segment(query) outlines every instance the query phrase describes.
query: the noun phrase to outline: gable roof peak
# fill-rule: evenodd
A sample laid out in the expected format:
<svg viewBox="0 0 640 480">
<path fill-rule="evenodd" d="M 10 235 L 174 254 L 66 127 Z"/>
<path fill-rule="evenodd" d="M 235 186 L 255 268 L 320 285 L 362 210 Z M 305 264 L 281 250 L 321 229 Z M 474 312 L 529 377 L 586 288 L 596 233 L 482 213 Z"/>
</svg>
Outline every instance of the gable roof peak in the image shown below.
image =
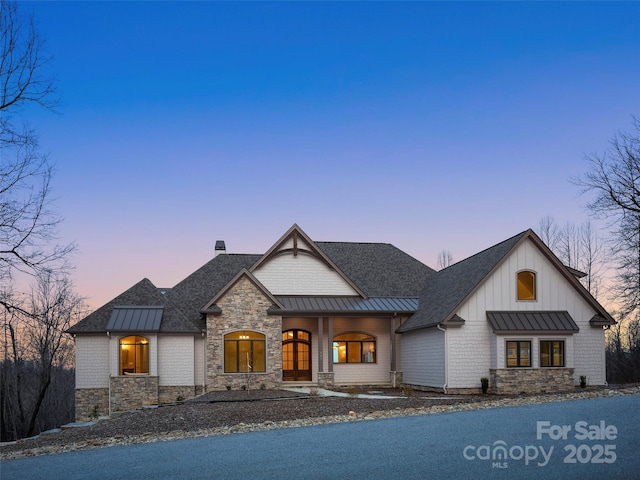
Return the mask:
<svg viewBox="0 0 640 480">
<path fill-rule="evenodd" d="M 275 305 L 280 308 L 284 308 L 283 304 L 274 296 L 268 290 L 247 268 L 243 268 L 201 309 L 201 313 L 206 313 L 211 310 L 220 299 L 235 285 L 243 278 L 247 278 L 257 289 Z"/>
<path fill-rule="evenodd" d="M 274 257 L 281 254 L 290 253 L 296 256 L 300 253 L 310 255 L 319 260 L 345 280 L 354 291 L 363 298 L 366 298 L 366 294 L 348 277 L 342 269 L 337 266 L 334 262 L 295 222 L 280 238 L 248 271 L 252 273 L 261 267 Z M 290 239 L 293 239 L 293 247 L 285 247 Z M 307 246 L 307 248 L 298 246 L 299 239 Z"/>
</svg>

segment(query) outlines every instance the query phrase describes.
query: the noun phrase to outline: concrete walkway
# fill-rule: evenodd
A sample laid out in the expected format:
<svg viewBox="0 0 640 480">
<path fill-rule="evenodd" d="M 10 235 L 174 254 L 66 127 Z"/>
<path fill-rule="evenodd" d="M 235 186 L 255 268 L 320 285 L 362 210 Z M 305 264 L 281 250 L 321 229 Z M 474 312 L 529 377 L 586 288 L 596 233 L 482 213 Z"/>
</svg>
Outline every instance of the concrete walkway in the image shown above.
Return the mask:
<svg viewBox="0 0 640 480">
<path fill-rule="evenodd" d="M 289 387 L 280 389 L 296 393 L 313 394 L 321 396 L 347 397 L 354 398 L 379 399 L 409 398 L 403 395 L 399 396 L 395 396 L 371 393 L 365 394 L 360 393 L 358 394 L 352 394 L 344 392 L 340 392 L 316 387 Z M 462 395 L 453 397 L 445 396 L 421 397 L 425 399 L 442 400 L 451 400 L 465 398 Z"/>
<path fill-rule="evenodd" d="M 314 394 L 321 396 L 347 397 L 356 398 L 382 399 L 405 398 L 404 396 L 391 396 L 387 395 L 365 394 L 352 394 L 344 392 L 339 392 L 321 388 L 313 387 L 291 387 L 289 388 L 281 388 L 284 390 L 297 393 Z"/>
</svg>

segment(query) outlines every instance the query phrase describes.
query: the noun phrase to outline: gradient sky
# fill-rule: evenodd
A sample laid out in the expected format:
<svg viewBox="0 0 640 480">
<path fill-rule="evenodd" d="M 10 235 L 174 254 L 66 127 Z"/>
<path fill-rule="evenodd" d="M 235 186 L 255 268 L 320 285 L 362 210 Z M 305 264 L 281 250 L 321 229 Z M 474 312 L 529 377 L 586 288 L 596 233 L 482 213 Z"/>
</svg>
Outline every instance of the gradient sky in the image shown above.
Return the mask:
<svg viewBox="0 0 640 480">
<path fill-rule="evenodd" d="M 295 222 L 315 240 L 389 242 L 435 268 L 438 251 L 449 249 L 457 261 L 537 224 L 543 216 L 579 223 L 586 219 L 585 199 L 568 180 L 586 171 L 585 154 L 602 152 L 616 132 L 630 129 L 632 115 L 640 115 L 640 3 L 443 3 L 289 2 L 283 3 L 21 2 L 22 12 L 33 12 L 51 53 L 62 101 L 57 112 L 27 112 L 32 125 L 39 131 L 41 148 L 57 166 L 54 182 L 57 209 L 65 219 L 61 229 L 62 240 L 77 242 L 75 281 L 77 290 L 96 308 L 146 276 L 159 287 L 170 287 L 213 257 L 214 240 L 224 239 L 229 253 L 263 253 Z"/>
</svg>

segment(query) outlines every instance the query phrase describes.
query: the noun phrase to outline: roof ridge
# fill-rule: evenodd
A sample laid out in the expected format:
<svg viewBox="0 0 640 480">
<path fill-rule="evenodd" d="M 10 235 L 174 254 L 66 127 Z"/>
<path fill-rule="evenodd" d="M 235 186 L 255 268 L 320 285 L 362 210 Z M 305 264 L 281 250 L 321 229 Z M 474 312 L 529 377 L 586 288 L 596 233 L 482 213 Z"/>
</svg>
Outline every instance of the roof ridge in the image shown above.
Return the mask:
<svg viewBox="0 0 640 480">
<path fill-rule="evenodd" d="M 506 243 L 512 241 L 518 237 L 520 237 L 528 233 L 532 229 L 528 229 L 521 232 L 509 238 L 491 246 L 484 249 L 470 256 L 456 262 L 443 269 L 438 271 L 438 273 L 443 272 L 453 267 L 473 259 L 491 250 L 496 249 Z"/>
<path fill-rule="evenodd" d="M 369 245 L 389 245 L 396 247 L 392 244 L 388 242 L 369 242 L 349 241 L 313 241 L 316 243 L 329 244 L 327 243 L 338 244 L 348 244 Z"/>
</svg>

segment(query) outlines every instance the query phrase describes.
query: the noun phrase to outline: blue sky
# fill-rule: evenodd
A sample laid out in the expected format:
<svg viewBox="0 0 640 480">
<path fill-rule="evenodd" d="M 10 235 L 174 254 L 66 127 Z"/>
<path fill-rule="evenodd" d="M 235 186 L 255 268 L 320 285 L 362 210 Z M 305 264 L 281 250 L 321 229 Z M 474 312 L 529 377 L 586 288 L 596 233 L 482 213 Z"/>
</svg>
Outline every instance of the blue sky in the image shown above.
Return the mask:
<svg viewBox="0 0 640 480">
<path fill-rule="evenodd" d="M 603 151 L 616 131 L 629 129 L 632 115 L 640 115 L 640 3 L 540 3 L 232 2 L 27 2 L 19 5 L 35 14 L 40 32 L 46 37 L 62 100 L 57 112 L 26 112 L 40 135 L 41 147 L 56 165 L 56 207 L 65 219 L 60 236 L 80 247 L 74 257 L 76 288 L 95 308 L 146 276 L 158 286 L 171 286 L 211 258 L 215 240 L 224 239 L 230 253 L 263 253 L 295 222 L 315 240 L 389 242 L 434 267 L 439 250 L 449 249 L 457 261 L 537 224 L 543 216 L 579 223 L 587 218 L 578 189 L 568 181 L 585 170 L 584 154 Z"/>
</svg>

